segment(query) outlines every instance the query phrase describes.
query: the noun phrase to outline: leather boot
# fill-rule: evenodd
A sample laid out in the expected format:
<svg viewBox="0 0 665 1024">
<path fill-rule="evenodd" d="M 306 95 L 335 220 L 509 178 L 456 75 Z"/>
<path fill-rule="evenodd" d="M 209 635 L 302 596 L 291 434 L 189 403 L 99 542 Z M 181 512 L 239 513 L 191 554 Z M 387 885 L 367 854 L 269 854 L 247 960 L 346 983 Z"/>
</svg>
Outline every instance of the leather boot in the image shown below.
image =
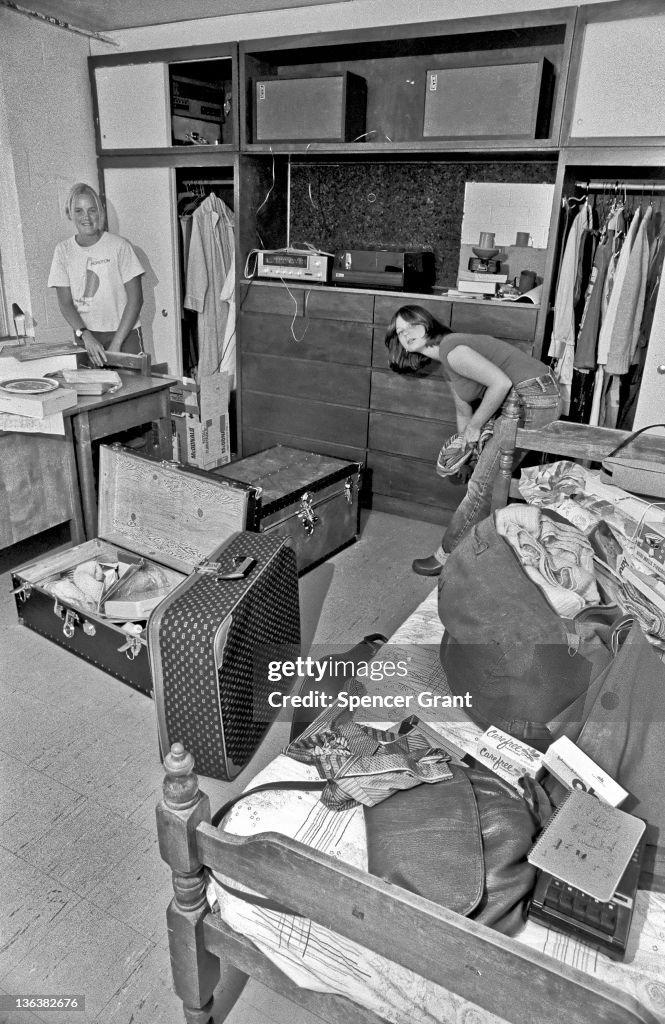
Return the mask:
<svg viewBox="0 0 665 1024">
<path fill-rule="evenodd" d="M 416 559 L 412 562 L 412 568 L 415 573 L 422 576 L 438 576 L 443 568 L 442 564 L 433 555 L 426 558 Z"/>
</svg>

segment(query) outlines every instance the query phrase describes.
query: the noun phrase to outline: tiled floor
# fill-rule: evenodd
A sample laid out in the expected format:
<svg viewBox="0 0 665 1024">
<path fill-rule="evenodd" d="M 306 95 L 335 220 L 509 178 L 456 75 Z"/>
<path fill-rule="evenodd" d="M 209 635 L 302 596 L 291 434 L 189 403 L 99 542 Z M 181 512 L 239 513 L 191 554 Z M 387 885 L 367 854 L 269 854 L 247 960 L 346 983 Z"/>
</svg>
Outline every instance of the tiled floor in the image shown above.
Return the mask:
<svg viewBox="0 0 665 1024">
<path fill-rule="evenodd" d="M 0 554 L 0 630 L 0 994 L 85 994 L 85 1013 L 0 1011 L 0 1024 L 183 1024 L 181 1006 L 172 989 L 164 912 L 171 896 L 170 873 L 158 853 L 154 815 L 162 780 L 152 701 L 18 624 L 7 570 L 64 540 L 58 531 Z M 433 581 L 415 576 L 409 568 L 412 557 L 430 554 L 438 541 L 441 528 L 376 512 L 364 517 L 361 540 L 300 579 L 305 651 L 311 643 L 349 647 L 368 632 L 390 633 L 432 589 Z M 322 1021 L 251 981 L 228 1018 L 229 1024 L 318 1024 Z M 230 784 L 203 779 L 214 809 L 243 786 L 287 741 L 288 724 L 275 724 L 249 768 Z"/>
</svg>

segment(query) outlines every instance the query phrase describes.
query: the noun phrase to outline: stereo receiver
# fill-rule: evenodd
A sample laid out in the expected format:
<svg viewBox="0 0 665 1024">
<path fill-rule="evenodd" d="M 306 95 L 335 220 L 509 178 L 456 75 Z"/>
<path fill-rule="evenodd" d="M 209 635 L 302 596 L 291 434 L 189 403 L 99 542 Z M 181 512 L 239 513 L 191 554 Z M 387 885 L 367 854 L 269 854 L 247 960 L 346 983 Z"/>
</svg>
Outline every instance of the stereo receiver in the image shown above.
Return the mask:
<svg viewBox="0 0 665 1024">
<path fill-rule="evenodd" d="M 263 278 L 284 279 L 325 284 L 329 278 L 331 260 L 329 256 L 315 252 L 285 249 L 286 250 L 270 251 L 257 250 L 256 255 L 256 267 L 255 276 Z"/>
</svg>

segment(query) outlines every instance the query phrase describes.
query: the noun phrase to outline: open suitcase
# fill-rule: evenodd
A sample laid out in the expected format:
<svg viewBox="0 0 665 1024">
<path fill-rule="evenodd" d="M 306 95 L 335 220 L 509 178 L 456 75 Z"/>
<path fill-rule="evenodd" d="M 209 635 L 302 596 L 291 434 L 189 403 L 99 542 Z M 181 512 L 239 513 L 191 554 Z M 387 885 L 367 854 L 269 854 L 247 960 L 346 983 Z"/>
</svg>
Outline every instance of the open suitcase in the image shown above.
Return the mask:
<svg viewBox="0 0 665 1024">
<path fill-rule="evenodd" d="M 360 464 L 283 445 L 277 445 L 214 470 L 214 475 L 255 488 L 258 498 L 255 528 L 261 532 L 288 538 L 296 551 L 299 574 L 317 564 L 357 538 L 359 531 L 360 495 Z"/>
<path fill-rule="evenodd" d="M 99 537 L 22 565 L 13 571 L 12 579 L 19 620 L 23 624 L 148 696 L 153 689 L 145 621 L 137 616 L 135 621 L 107 616 L 69 597 L 67 588 L 60 588 L 60 597 L 53 594 L 53 583 L 73 577 L 78 566 L 95 562 L 142 558 L 150 565 L 156 565 L 174 590 L 180 586 L 199 563 L 215 555 L 234 535 L 255 523 L 256 489 L 173 463 L 161 463 L 118 445 L 100 447 L 99 510 Z"/>
</svg>

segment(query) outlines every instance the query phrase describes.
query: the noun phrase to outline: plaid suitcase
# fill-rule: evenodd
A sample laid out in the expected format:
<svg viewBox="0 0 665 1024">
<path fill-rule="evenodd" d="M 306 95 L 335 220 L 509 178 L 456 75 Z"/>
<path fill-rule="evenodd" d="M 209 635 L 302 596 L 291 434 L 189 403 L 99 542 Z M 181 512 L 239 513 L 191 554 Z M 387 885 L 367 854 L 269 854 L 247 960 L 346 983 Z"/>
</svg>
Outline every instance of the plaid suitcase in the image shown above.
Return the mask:
<svg viewBox="0 0 665 1024">
<path fill-rule="evenodd" d="M 249 761 L 278 711 L 268 706 L 267 694 L 280 686 L 268 680 L 268 661 L 298 656 L 300 639 L 299 594 L 295 551 L 281 538 L 243 531 L 235 536 L 161 603 L 150 620 L 148 637 L 161 749 L 166 753 L 173 742 L 181 742 L 194 756 L 197 773 L 226 781 L 235 777 Z"/>
</svg>

